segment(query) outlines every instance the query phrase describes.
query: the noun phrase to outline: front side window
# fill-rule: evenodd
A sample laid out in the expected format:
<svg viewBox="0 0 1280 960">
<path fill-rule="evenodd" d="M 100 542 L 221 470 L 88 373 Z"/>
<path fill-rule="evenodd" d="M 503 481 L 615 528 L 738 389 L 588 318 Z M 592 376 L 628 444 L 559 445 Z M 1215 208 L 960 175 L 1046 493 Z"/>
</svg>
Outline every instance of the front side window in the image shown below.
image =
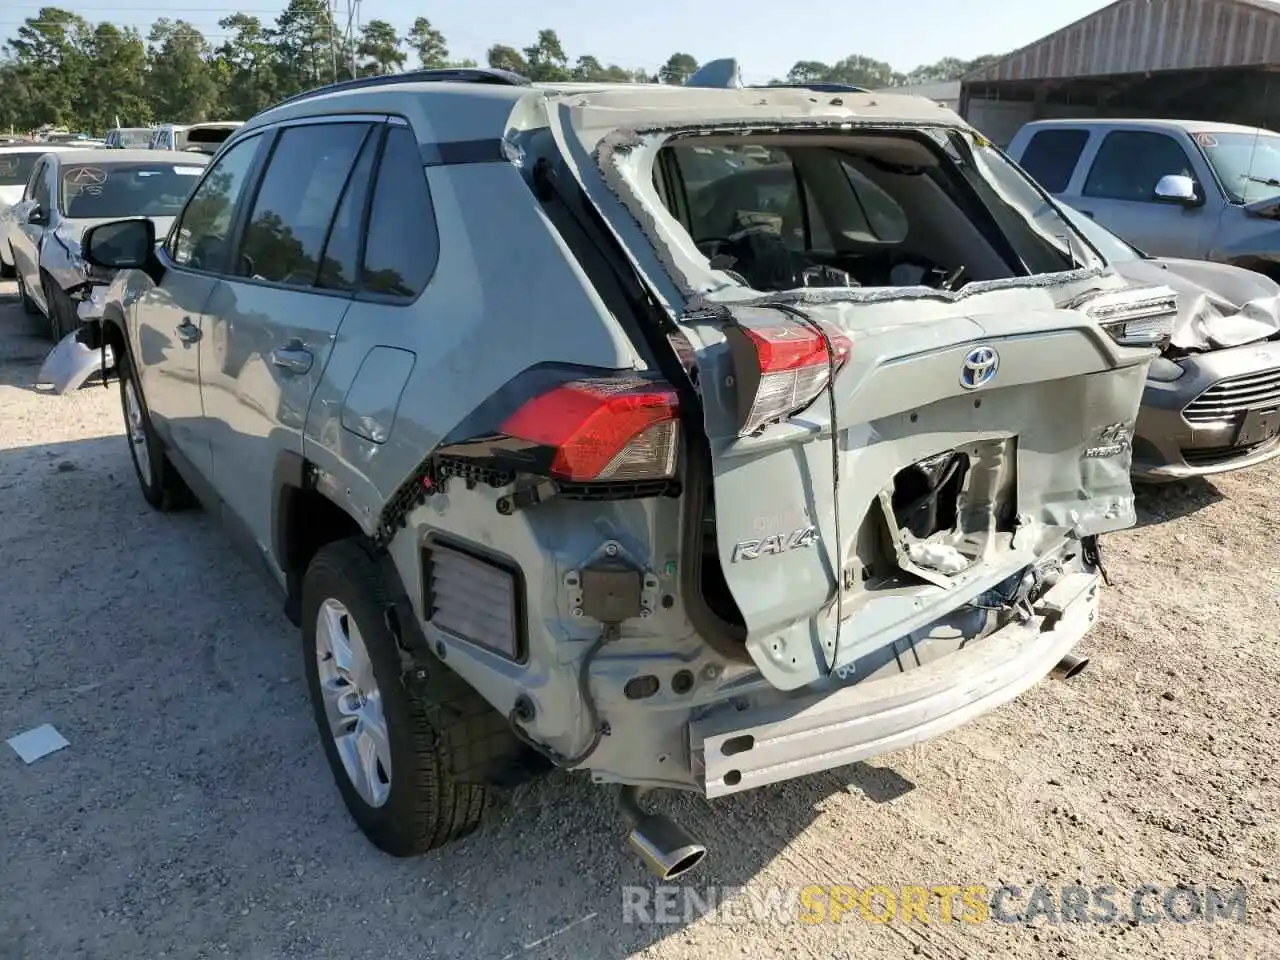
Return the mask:
<svg viewBox="0 0 1280 960">
<path fill-rule="evenodd" d="M 244 231 L 235 273 L 245 277 L 296 286 L 315 285 L 327 237 L 348 178 L 371 127 L 363 123 L 319 123 L 284 128 L 280 134 L 265 171 Z"/>
<path fill-rule="evenodd" d="M 360 285 L 364 292 L 412 300 L 424 289 L 435 270 L 439 248 L 433 208 L 417 140 L 408 128 L 394 125 L 388 131 L 385 148 L 377 173 Z"/>
<path fill-rule="evenodd" d="M 1185 150 L 1175 139 L 1163 133 L 1131 130 L 1113 130 L 1106 135 L 1092 164 L 1083 189 L 1084 196 L 1139 202 L 1155 202 L 1155 187 L 1163 177 L 1175 174 L 1195 179 L 1194 169 Z"/>
<path fill-rule="evenodd" d="M 1235 203 L 1246 203 L 1280 196 L 1280 135 L 1260 131 L 1256 133 L 1228 132 L 1198 132 L 1192 134 L 1192 140 L 1201 151 L 1221 182 L 1229 198 Z"/>
<path fill-rule="evenodd" d="M 171 163 L 119 163 L 105 161 L 100 163 L 82 163 L 62 165 L 60 179 L 60 211 L 70 219 L 111 219 L 137 216 L 170 217 L 177 215 L 204 169 L 204 163 L 177 164 Z"/>
<path fill-rule="evenodd" d="M 1061 193 L 1067 189 L 1076 166 L 1090 135 L 1087 129 L 1047 129 L 1034 132 L 1022 155 L 1019 165 L 1047 191 L 1054 194 Z"/>
<path fill-rule="evenodd" d="M 182 213 L 178 228 L 172 234 L 170 253 L 174 262 L 200 270 L 218 272 L 226 269 L 228 258 L 228 244 L 235 210 L 240 200 L 261 141 L 260 135 L 254 135 L 237 142 L 216 162 L 196 188 Z"/>
</svg>

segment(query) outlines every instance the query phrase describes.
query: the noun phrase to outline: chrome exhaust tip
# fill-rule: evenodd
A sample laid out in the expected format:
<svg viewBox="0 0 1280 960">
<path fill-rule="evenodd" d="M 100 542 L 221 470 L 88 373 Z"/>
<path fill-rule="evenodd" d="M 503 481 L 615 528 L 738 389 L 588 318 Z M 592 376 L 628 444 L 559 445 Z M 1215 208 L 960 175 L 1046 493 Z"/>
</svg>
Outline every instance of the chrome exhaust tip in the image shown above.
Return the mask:
<svg viewBox="0 0 1280 960">
<path fill-rule="evenodd" d="M 674 879 L 690 871 L 702 861 L 706 854 L 706 848 L 666 815 L 645 812 L 640 803 L 642 788 L 627 786 L 622 789 L 619 799 L 620 812 L 629 829 L 628 843 L 649 871 L 664 881 Z"/>
<path fill-rule="evenodd" d="M 1058 662 L 1050 672 L 1051 678 L 1059 680 L 1067 680 L 1077 675 L 1087 667 L 1090 661 L 1089 657 L 1084 657 L 1069 653 Z"/>
</svg>

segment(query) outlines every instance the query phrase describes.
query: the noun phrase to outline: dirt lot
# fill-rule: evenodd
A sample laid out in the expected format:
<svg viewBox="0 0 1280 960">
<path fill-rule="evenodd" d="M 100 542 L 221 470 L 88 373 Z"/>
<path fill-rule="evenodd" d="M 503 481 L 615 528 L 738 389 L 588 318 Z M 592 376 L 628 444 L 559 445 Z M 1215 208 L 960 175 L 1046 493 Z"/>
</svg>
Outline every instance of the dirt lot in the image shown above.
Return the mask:
<svg viewBox="0 0 1280 960">
<path fill-rule="evenodd" d="M 1094 663 L 1072 682 L 1044 682 L 1016 702 L 949 737 L 863 765 L 717 802 L 672 797 L 665 805 L 709 845 L 710 857 L 688 885 L 747 886 L 728 913 L 650 925 L 625 921 L 622 887 L 651 884 L 624 846 L 609 794 L 565 774 L 518 792 L 474 838 L 429 858 L 397 863 L 367 846 L 348 820 L 324 764 L 308 709 L 296 636 L 254 574 L 226 549 L 220 531 L 200 511 L 163 517 L 148 510 L 138 493 L 125 448 L 116 389 L 88 388 L 69 398 L 42 395 L 31 386 L 47 344 L 5 283 L 0 295 L 0 739 L 50 721 L 71 746 L 28 767 L 0 745 L 1 958 L 356 958 L 873 957 L 1280 957 L 1280 528 L 1275 507 L 1280 469 L 1266 468 L 1142 496 L 1140 526 L 1103 543 L 1113 580 L 1101 624 L 1084 647 Z M 1248 884 L 1246 922 L 970 923 L 870 923 L 855 909 L 841 925 L 741 921 L 747 905 L 773 885 L 1020 885 L 1024 897 L 1035 885 L 1111 884 L 1123 918 L 1135 888 L 1184 884 L 1230 889 Z"/>
</svg>

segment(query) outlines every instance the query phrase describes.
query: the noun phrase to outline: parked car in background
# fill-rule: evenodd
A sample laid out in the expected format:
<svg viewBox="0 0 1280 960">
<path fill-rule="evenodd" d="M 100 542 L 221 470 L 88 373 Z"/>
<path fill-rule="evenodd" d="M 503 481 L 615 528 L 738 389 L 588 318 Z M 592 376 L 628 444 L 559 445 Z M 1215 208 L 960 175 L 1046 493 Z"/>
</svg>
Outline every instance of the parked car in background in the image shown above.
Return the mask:
<svg viewBox="0 0 1280 960">
<path fill-rule="evenodd" d="M 20 199 L 0 216 L 0 241 L 5 242 L 16 270 L 19 296 L 28 314 L 43 313 L 49 320 L 51 337 L 56 343 L 79 326 L 77 299 L 92 282 L 107 282 L 111 275 L 91 268 L 81 255 L 81 236 L 91 224 L 132 216 L 149 218 L 159 233 L 166 232 L 209 160 L 203 155 L 169 152 L 112 150 L 84 151 L 47 152 L 36 161 Z"/>
<path fill-rule="evenodd" d="M 15 140 L 8 143 L 0 143 L 0 218 L 12 204 L 21 200 L 32 171 L 40 157 L 51 152 L 62 152 L 78 149 L 71 145 Z M 14 267 L 11 253 L 2 228 L 0 228 L 0 277 L 7 278 L 14 276 Z"/>
<path fill-rule="evenodd" d="M 238 121 L 225 121 L 180 125 L 168 124 L 157 127 L 152 133 L 150 149 L 200 152 L 210 154 L 216 153 L 218 148 L 243 123 Z"/>
<path fill-rule="evenodd" d="M 1152 362 L 1134 435 L 1133 474 L 1145 482 L 1165 482 L 1192 476 L 1214 474 L 1256 465 L 1280 456 L 1280 284 L 1263 274 L 1235 266 L 1199 260 L 1153 257 L 1130 245 L 1093 220 L 1064 204 L 1064 212 L 1118 273 L 1139 284 L 1162 284 L 1178 291 L 1178 317 L 1167 338 L 1160 337 L 1161 357 Z"/>
<path fill-rule="evenodd" d="M 135 128 L 114 128 L 108 131 L 105 141 L 105 146 L 114 149 L 150 149 L 153 133 L 153 129 L 149 127 L 137 127 Z"/>
<path fill-rule="evenodd" d="M 474 830 L 491 786 L 559 764 L 618 785 L 632 844 L 662 878 L 691 868 L 704 849 L 673 823 L 640 807 L 640 792 L 661 785 L 716 797 L 822 771 L 930 738 L 1013 698 L 1059 665 L 1095 621 L 1101 585 L 1097 535 L 1134 523 L 1129 440 L 1152 356 L 1146 329 L 1172 323 L 1175 294 L 1133 284 L 1107 267 L 1034 185 L 952 113 L 920 98 L 847 92 L 815 113 L 812 90 L 607 86 L 567 93 L 498 70 L 456 69 L 367 78 L 297 96 L 255 117 L 225 144 L 162 244 L 146 219 L 96 225 L 85 236 L 85 257 L 117 275 L 100 318 L 82 331 L 87 347 L 109 346 L 116 360 L 128 442 L 143 497 L 164 510 L 193 493 L 236 529 L 301 629 L 318 733 L 345 805 L 371 841 L 397 856 L 423 852 Z M 695 161 L 702 170 L 696 191 L 681 170 Z"/>
<path fill-rule="evenodd" d="M 1280 280 L 1280 134 L 1264 129 L 1205 121 L 1109 120 L 1042 120 L 1023 125 L 1009 145 L 1008 154 L 1048 191 L 1135 246 L 1154 256 L 1213 260 L 1256 270 Z"/>
</svg>

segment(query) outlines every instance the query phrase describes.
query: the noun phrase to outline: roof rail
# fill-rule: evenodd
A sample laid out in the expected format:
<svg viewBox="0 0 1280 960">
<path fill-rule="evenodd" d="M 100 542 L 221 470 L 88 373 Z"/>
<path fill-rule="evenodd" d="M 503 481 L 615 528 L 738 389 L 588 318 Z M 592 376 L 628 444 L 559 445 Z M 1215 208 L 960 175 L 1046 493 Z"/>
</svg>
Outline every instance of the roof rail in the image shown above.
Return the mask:
<svg viewBox="0 0 1280 960">
<path fill-rule="evenodd" d="M 815 81 L 800 83 L 783 82 L 752 85 L 753 88 L 775 88 L 808 89 L 816 92 L 831 93 L 847 92 L 852 93 L 864 93 L 871 92 L 866 88 L 838 82 Z"/>
<path fill-rule="evenodd" d="M 507 70 L 485 67 L 461 67 L 412 70 L 399 73 L 352 79 L 325 85 L 288 97 L 274 104 L 272 108 L 326 94 L 336 92 L 407 83 L 444 82 L 490 84 L 517 86 L 530 86 L 532 82 L 528 78 Z"/>
</svg>

